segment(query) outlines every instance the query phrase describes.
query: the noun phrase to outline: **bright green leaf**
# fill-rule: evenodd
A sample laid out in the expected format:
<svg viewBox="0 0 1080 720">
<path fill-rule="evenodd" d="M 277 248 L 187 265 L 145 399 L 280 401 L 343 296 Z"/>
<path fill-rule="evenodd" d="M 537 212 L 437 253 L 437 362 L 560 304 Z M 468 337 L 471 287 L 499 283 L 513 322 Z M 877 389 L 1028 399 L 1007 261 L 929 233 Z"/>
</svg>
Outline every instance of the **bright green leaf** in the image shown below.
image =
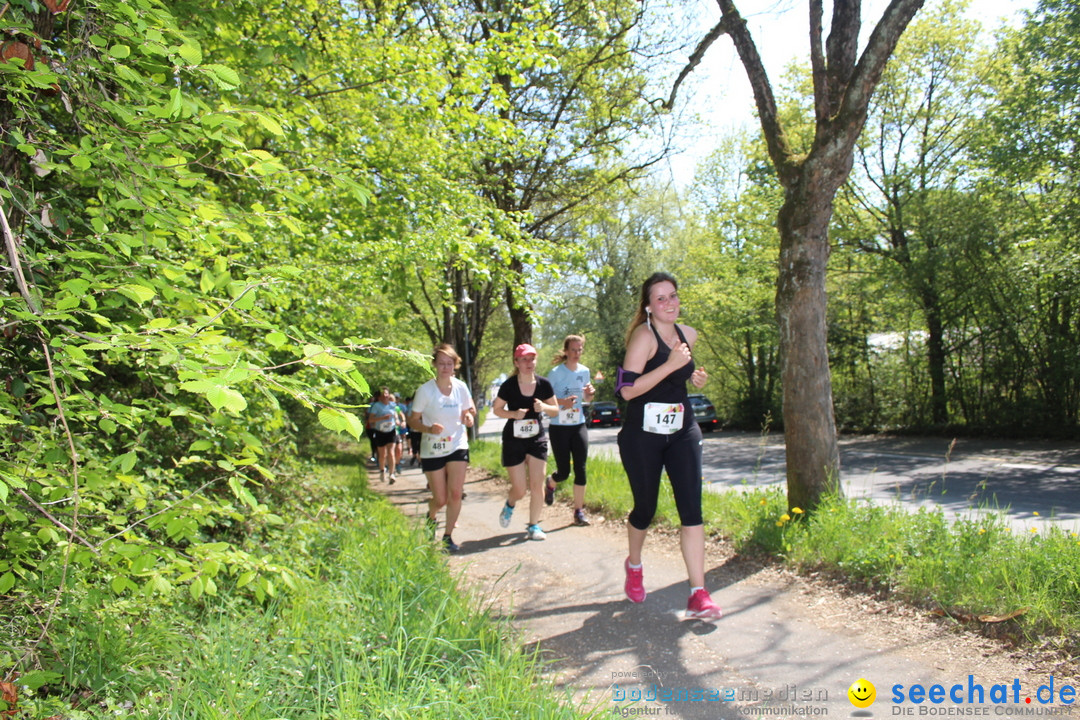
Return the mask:
<svg viewBox="0 0 1080 720">
<path fill-rule="evenodd" d="M 132 284 L 126 284 L 117 288 L 117 291 L 141 304 L 154 298 L 156 294 L 153 289 L 142 285 Z"/>
<path fill-rule="evenodd" d="M 223 386 L 215 386 L 206 393 L 207 399 L 215 409 L 225 408 L 238 413 L 242 411 L 247 407 L 247 403 L 242 394 L 230 388 Z"/>
<path fill-rule="evenodd" d="M 117 458 L 120 464 L 120 468 L 123 473 L 129 473 L 134 467 L 138 458 L 134 451 L 130 451 L 123 454 Z"/>
<path fill-rule="evenodd" d="M 282 136 L 285 134 L 283 129 L 277 121 L 265 114 L 257 112 L 255 116 L 261 126 L 276 136 Z"/>
<path fill-rule="evenodd" d="M 202 63 L 203 58 L 203 54 L 200 47 L 196 44 L 192 42 L 187 42 L 178 48 L 177 53 L 190 65 L 198 65 Z"/>
<path fill-rule="evenodd" d="M 218 85 L 224 89 L 229 90 L 237 88 L 240 84 L 240 78 L 237 72 L 231 68 L 218 64 L 210 64 L 203 67 L 212 74 L 211 75 Z"/>
</svg>

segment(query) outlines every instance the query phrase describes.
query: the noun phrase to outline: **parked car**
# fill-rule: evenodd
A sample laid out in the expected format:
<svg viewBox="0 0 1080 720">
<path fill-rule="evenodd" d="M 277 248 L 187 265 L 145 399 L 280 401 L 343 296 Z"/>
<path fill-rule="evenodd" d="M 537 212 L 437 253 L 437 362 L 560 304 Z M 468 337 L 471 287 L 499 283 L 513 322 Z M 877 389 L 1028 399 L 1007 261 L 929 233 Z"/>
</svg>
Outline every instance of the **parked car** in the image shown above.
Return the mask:
<svg viewBox="0 0 1080 720">
<path fill-rule="evenodd" d="M 600 401 L 590 403 L 586 414 L 588 425 L 591 426 L 620 425 L 621 421 L 621 416 L 619 408 L 615 402 L 607 401 Z"/>
<path fill-rule="evenodd" d="M 711 432 L 719 425 L 714 406 L 703 394 L 689 394 L 689 400 L 692 407 L 695 419 L 703 431 Z"/>
</svg>

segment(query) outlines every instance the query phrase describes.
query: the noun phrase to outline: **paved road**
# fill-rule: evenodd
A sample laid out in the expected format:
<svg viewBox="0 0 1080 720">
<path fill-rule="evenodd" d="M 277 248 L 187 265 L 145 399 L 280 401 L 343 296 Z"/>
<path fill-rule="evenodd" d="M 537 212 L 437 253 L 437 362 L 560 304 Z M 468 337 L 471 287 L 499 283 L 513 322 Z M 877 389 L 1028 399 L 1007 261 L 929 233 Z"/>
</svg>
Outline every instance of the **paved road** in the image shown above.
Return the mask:
<svg viewBox="0 0 1080 720">
<path fill-rule="evenodd" d="M 778 715 L 819 718 L 918 716 L 921 705 L 890 703 L 891 687 L 975 682 L 984 685 L 1019 682 L 1024 689 L 1020 704 L 1053 674 L 1057 686 L 1080 687 L 1080 680 L 1062 667 L 1035 670 L 1030 651 L 1019 652 L 954 630 L 951 623 L 930 619 L 898 604 L 836 593 L 831 583 L 792 576 L 728 554 L 721 544 L 708 543 L 706 582 L 726 616 L 715 624 L 683 618 L 688 589 L 684 567 L 674 535 L 652 532 L 644 550 L 646 602 L 635 605 L 624 598 L 622 562 L 627 549 L 624 523 L 595 518 L 592 527 L 570 525 L 570 508 L 563 500 L 543 509 L 544 543 L 525 540 L 526 498 L 507 529 L 501 528 L 497 519 L 506 495 L 506 483 L 472 476 L 455 538 L 461 549 L 447 560 L 487 611 L 512 621 L 528 652 L 537 651 L 550 662 L 546 670 L 556 685 L 602 717 L 655 716 L 685 720 L 778 720 Z M 408 468 L 394 485 L 371 483 L 409 515 L 423 515 L 428 495 L 419 469 Z M 878 699 L 871 713 L 855 711 L 845 692 L 860 677 L 877 685 Z M 1010 699 L 1010 707 L 979 705 L 976 709 L 988 717 L 1024 711 Z M 961 714 L 972 705 L 933 707 L 934 715 Z"/>
<path fill-rule="evenodd" d="M 1080 533 L 1080 443 L 1041 441 L 1002 441 L 908 437 L 853 436 L 840 440 L 842 482 L 849 497 L 868 498 L 879 504 L 897 501 L 912 509 L 922 506 L 940 507 L 950 516 L 961 516 L 996 509 L 1005 514 L 1015 531 L 1046 530 L 1051 524 Z M 782 436 L 724 431 L 704 434 L 704 478 L 710 491 L 786 486 L 785 453 Z M 618 456 L 616 438 L 618 427 L 590 429 L 590 451 Z M 504 422 L 490 415 L 480 431 L 482 437 L 496 437 Z"/>
</svg>

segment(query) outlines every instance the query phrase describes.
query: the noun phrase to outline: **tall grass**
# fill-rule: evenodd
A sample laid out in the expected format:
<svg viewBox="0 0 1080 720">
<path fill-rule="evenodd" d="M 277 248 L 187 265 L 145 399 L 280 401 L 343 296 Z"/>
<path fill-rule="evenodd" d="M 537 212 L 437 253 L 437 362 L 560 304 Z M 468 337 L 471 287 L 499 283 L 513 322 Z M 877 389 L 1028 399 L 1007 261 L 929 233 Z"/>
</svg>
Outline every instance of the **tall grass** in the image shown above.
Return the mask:
<svg viewBox="0 0 1080 720">
<path fill-rule="evenodd" d="M 336 532 L 336 555 L 317 566 L 302 592 L 276 603 L 268 612 L 237 614 L 225 604 L 214 609 L 195 639 L 181 692 L 185 702 L 171 706 L 169 718 L 475 718 L 497 717 L 568 718 L 576 715 L 550 692 L 535 692 L 539 682 L 535 658 L 520 654 L 491 619 L 470 606 L 431 544 L 393 508 L 383 502 L 366 502 L 363 515 Z"/>
<path fill-rule="evenodd" d="M 36 718 L 56 714 L 66 718 L 133 717 L 250 720 L 378 717 L 408 720 L 523 717 L 547 720 L 583 716 L 566 696 L 541 679 L 539 658 L 520 649 L 505 624 L 495 621 L 461 589 L 439 550 L 415 520 L 408 519 L 383 499 L 366 491 L 363 470 L 349 465 L 314 467 L 295 510 L 282 515 L 296 519 L 273 540 L 273 554 L 304 575 L 296 589 L 259 608 L 224 588 L 216 598 L 204 596 L 198 602 L 178 597 L 174 607 L 144 616 L 121 636 L 96 635 L 105 645 L 88 649 L 113 659 L 113 667 L 94 669 L 100 680 L 85 683 L 81 707 L 71 710 L 66 697 L 21 698 L 20 708 Z M 138 684 L 125 680 L 124 658 L 140 660 Z M 124 654 L 124 647 L 154 647 L 154 653 Z"/>
<path fill-rule="evenodd" d="M 728 540 L 737 552 L 769 555 L 797 569 L 825 571 L 883 593 L 966 620 L 998 621 L 1009 616 L 1008 629 L 1022 637 L 1051 636 L 1075 654 L 1080 651 L 1080 535 L 1057 528 L 1020 534 L 1013 532 L 1002 513 L 989 512 L 949 521 L 941 511 L 922 508 L 912 513 L 898 504 L 878 505 L 854 499 L 828 498 L 812 513 L 788 506 L 786 496 L 779 488 L 703 493 L 703 511 L 707 534 Z M 587 462 L 588 480 L 586 499 L 592 512 L 623 519 L 633 505 L 621 462 L 605 457 L 591 457 Z M 668 483 L 663 483 L 656 523 L 677 526 L 678 520 Z M 472 450 L 485 469 L 498 473 L 498 443 L 483 443 L 494 447 Z M 570 493 L 564 482 L 557 493 Z"/>
</svg>

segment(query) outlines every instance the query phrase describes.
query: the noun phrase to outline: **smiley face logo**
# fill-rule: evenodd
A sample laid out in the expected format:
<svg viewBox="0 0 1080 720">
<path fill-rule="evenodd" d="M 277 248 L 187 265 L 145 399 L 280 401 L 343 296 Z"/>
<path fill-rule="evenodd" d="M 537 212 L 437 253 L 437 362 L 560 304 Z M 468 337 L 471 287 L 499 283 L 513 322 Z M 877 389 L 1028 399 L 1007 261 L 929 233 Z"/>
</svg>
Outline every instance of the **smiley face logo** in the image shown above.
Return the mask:
<svg viewBox="0 0 1080 720">
<path fill-rule="evenodd" d="M 876 690 L 873 684 L 864 679 L 860 678 L 849 687 L 847 694 L 850 702 L 857 708 L 866 708 L 873 704 L 876 698 Z"/>
</svg>

